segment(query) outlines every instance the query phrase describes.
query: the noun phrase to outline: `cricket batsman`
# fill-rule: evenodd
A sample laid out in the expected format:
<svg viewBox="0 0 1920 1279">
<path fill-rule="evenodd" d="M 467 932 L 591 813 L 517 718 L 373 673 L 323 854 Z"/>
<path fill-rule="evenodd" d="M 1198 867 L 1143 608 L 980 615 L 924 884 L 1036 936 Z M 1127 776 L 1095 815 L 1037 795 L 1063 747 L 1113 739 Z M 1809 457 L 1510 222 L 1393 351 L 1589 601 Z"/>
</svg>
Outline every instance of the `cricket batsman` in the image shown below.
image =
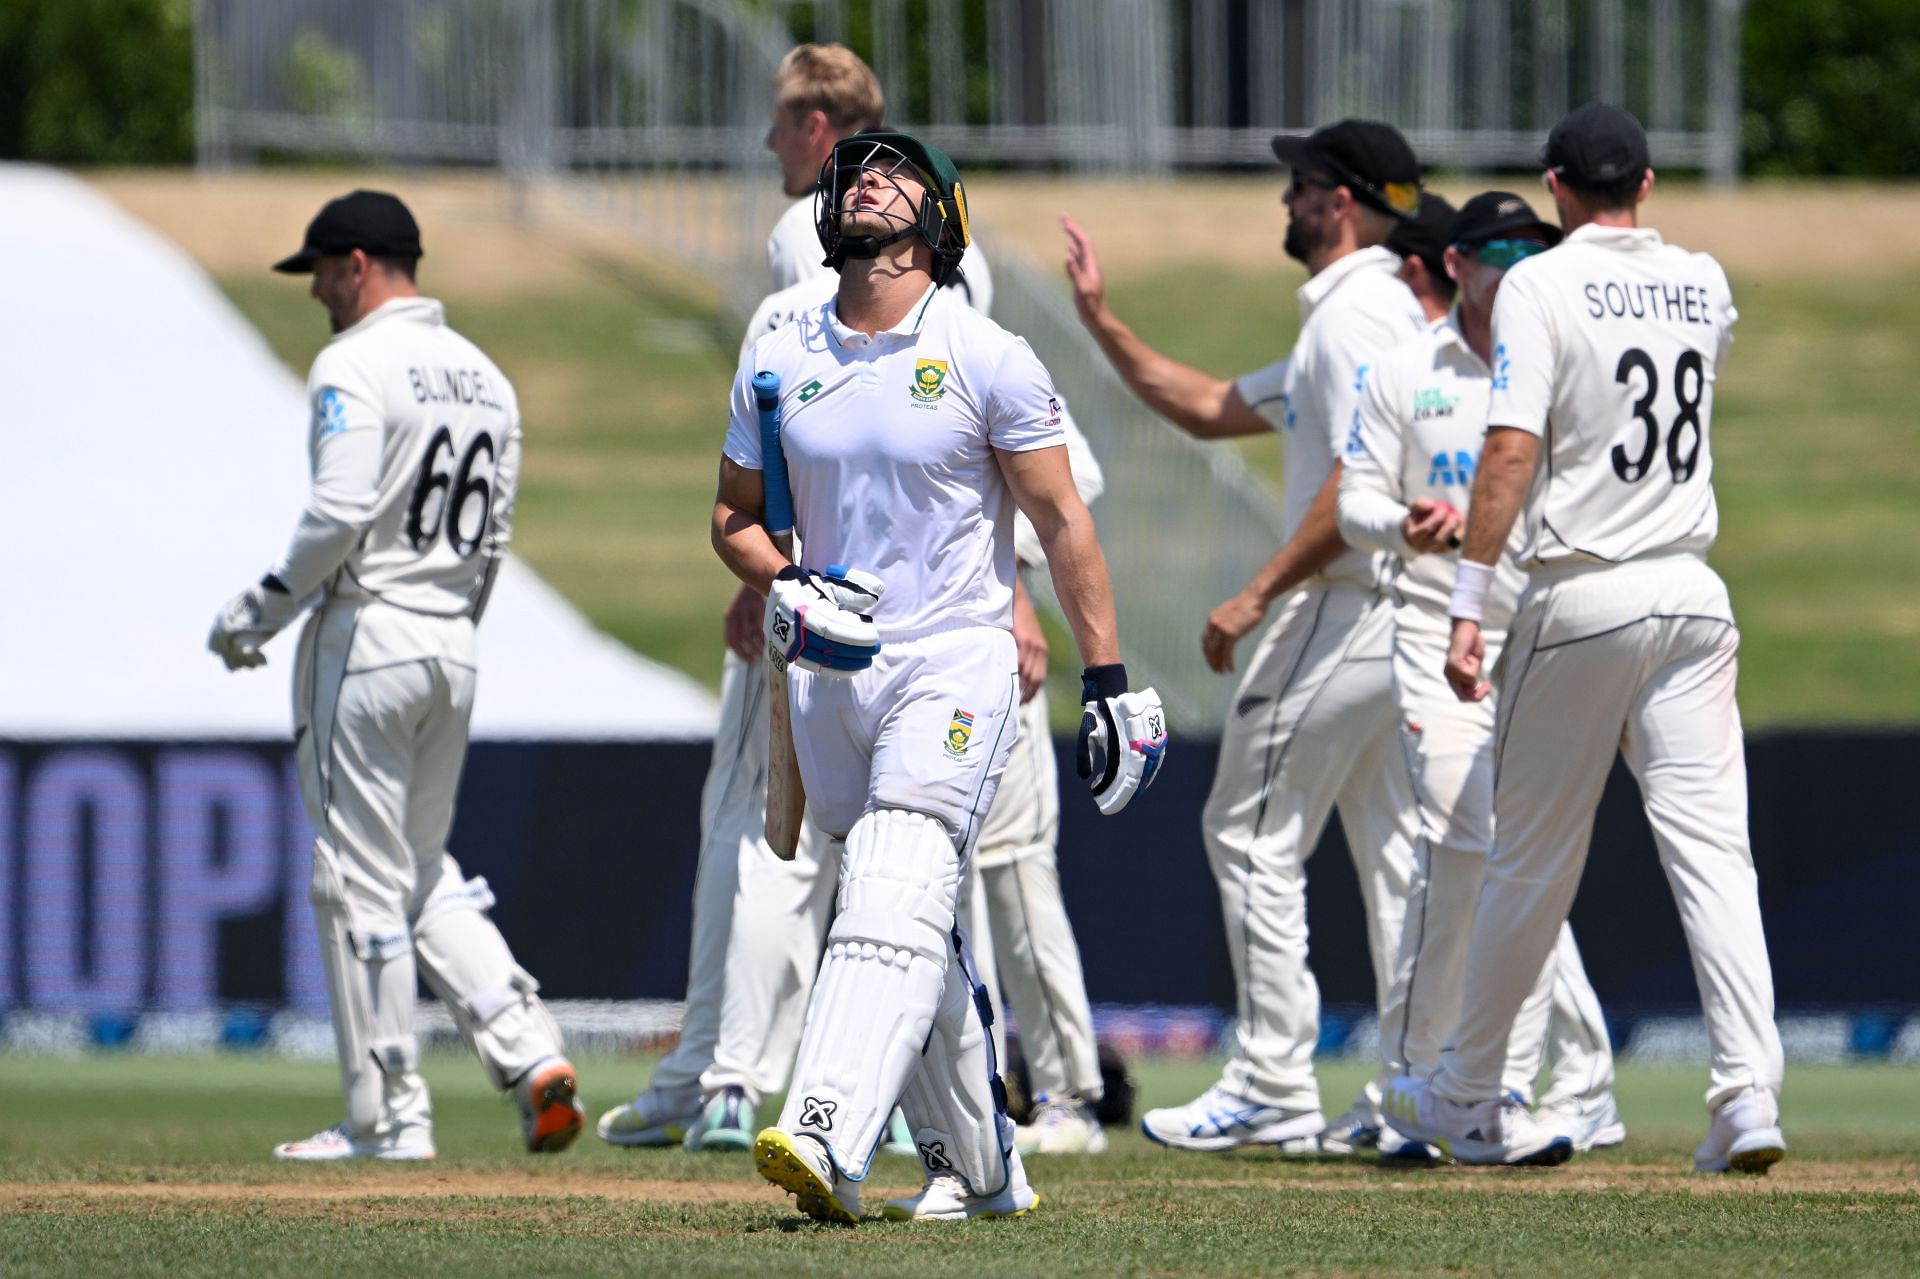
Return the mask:
<svg viewBox="0 0 1920 1279">
<path fill-rule="evenodd" d="M 715 550 L 743 582 L 769 593 L 769 647 L 789 664 L 793 741 L 815 823 L 843 849 L 836 915 L 809 1004 L 792 1086 L 780 1120 L 756 1139 L 756 1165 L 815 1219 L 857 1222 L 861 1184 L 896 1099 L 906 1114 L 928 1181 L 920 1194 L 888 1205 L 887 1216 L 922 1220 L 1021 1215 L 1033 1208 L 988 1034 L 991 1005 L 973 973 L 956 907 L 968 860 L 1017 734 L 1018 662 L 1010 629 L 1015 563 L 1011 521 L 1016 506 L 1031 519 L 1086 666 L 1080 766 L 1104 812 L 1117 812 L 1154 778 L 1167 745 L 1163 711 L 1154 691 L 1128 692 L 1104 558 L 1070 470 L 1054 388 L 1028 346 L 940 288 L 969 246 L 965 195 L 950 159 L 909 134 L 870 131 L 838 142 L 821 176 L 818 235 L 841 279 L 836 298 L 760 340 L 737 376 L 712 525 Z M 753 383 L 758 369 L 779 377 L 779 435 L 800 544 L 825 571 L 788 564 L 762 522 L 769 490 Z"/>
<path fill-rule="evenodd" d="M 1520 520 L 1518 563 L 1528 574 L 1498 673 L 1493 842 L 1465 960 L 1460 1019 L 1432 1079 L 1396 1079 L 1386 1101 L 1389 1121 L 1409 1137 L 1439 1145 L 1462 1162 L 1556 1161 L 1570 1154 L 1562 1137 L 1502 1094 L 1501 1077 L 1515 1016 L 1560 937 L 1587 856 L 1594 814 L 1616 750 L 1634 773 L 1691 950 L 1711 1049 L 1708 1135 L 1694 1155 L 1698 1172 L 1763 1172 L 1786 1153 L 1777 1107 L 1784 1064 L 1750 846 L 1742 730 L 1735 697 L 1739 636 L 1724 584 L 1705 559 L 1717 531 L 1711 429 L 1714 384 L 1730 348 L 1736 313 L 1725 272 L 1710 256 L 1669 245 L 1637 217 L 1655 181 L 1645 131 L 1626 110 L 1593 102 L 1570 113 L 1551 130 L 1541 157 L 1566 240 L 1509 268 L 1493 308 L 1490 421 L 1450 596 L 1451 639 L 1443 674 L 1460 699 L 1478 702 L 1492 694 L 1485 628 L 1499 563 Z"/>
<path fill-rule="evenodd" d="M 347 1111 L 342 1123 L 274 1151 L 287 1160 L 433 1159 L 431 1109 L 414 1033 L 417 974 L 441 998 L 494 1085 L 515 1097 L 528 1150 L 557 1152 L 577 1138 L 585 1116 L 558 1028 L 487 913 L 495 900 L 484 878 L 467 879 L 446 849 L 476 687 L 474 633 L 507 545 L 521 456 L 521 419 L 513 386 L 486 354 L 447 325 L 441 303 L 417 294 L 420 231 L 404 203 L 389 193 L 359 190 L 328 203 L 308 226 L 303 247 L 273 269 L 312 277 L 311 294 L 326 307 L 334 334 L 308 375 L 312 490 L 280 562 L 218 612 L 208 642 L 230 670 L 264 665 L 262 646 L 306 610 L 293 679 L 296 754 L 304 799 L 314 833 L 312 893 Z"/>
</svg>

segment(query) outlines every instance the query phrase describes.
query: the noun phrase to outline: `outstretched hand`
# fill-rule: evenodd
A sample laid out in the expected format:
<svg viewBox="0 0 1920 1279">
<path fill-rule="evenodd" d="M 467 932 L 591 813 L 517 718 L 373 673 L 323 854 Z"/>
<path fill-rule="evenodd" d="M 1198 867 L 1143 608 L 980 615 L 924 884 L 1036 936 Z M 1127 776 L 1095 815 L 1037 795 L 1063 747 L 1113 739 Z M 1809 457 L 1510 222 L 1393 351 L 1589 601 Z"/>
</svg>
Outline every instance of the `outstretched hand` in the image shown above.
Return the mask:
<svg viewBox="0 0 1920 1279">
<path fill-rule="evenodd" d="M 1091 240 L 1072 218 L 1062 215 L 1061 224 L 1067 238 L 1065 270 L 1074 293 L 1075 303 L 1083 318 L 1104 308 L 1104 276 Z"/>
</svg>

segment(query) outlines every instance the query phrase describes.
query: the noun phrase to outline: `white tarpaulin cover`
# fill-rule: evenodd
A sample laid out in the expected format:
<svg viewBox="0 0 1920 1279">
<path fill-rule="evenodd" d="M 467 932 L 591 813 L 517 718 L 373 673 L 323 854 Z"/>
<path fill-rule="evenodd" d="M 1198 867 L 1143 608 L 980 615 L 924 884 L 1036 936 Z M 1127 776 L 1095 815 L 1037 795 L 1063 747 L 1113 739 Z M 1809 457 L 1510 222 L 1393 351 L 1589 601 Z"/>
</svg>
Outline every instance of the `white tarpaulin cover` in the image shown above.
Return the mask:
<svg viewBox="0 0 1920 1279">
<path fill-rule="evenodd" d="M 289 735 L 293 633 L 273 640 L 264 669 L 229 674 L 204 645 L 216 609 L 278 558 L 304 499 L 306 409 L 302 378 L 287 369 L 199 268 L 173 245 L 68 175 L 42 168 L 0 164 L 0 238 L 9 258 L 0 280 L 0 532 L 0 738 L 269 738 Z M 712 735 L 717 703 L 698 683 L 600 633 L 521 561 L 507 560 L 482 627 L 474 737 L 496 739 L 686 739 Z"/>
</svg>

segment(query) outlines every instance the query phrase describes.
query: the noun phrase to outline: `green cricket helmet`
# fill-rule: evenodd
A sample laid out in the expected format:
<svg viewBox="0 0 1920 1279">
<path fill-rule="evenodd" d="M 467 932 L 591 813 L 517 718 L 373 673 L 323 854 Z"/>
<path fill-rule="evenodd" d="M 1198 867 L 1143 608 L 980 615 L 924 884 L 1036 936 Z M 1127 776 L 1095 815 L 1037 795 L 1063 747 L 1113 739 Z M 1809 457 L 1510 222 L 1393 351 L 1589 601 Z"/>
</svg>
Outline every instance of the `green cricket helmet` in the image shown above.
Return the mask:
<svg viewBox="0 0 1920 1279">
<path fill-rule="evenodd" d="M 933 282 L 943 285 L 952 277 L 971 239 L 965 194 L 956 167 L 944 152 L 904 132 L 867 130 L 838 141 L 820 173 L 815 198 L 815 228 L 826 254 L 825 265 L 837 270 L 849 259 L 871 259 L 886 247 L 916 233 L 933 252 Z M 907 170 L 925 187 L 914 222 L 889 214 L 899 225 L 887 235 L 848 235 L 841 230 L 842 203 L 863 172 L 875 173 L 905 195 L 893 178 Z"/>
</svg>

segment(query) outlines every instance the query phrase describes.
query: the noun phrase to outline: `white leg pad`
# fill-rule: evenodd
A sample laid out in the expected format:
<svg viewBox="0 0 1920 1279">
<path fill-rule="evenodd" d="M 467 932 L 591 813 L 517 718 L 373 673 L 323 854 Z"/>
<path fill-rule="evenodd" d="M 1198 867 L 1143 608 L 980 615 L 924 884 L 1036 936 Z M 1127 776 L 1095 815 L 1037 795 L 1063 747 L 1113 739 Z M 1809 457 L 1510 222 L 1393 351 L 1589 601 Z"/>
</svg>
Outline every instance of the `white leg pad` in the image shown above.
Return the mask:
<svg viewBox="0 0 1920 1279">
<path fill-rule="evenodd" d="M 1006 1188 L 1013 1171 L 1014 1126 L 1006 1114 L 1006 1097 L 989 1031 L 994 1017 L 986 989 L 976 978 L 963 935 L 956 929 L 945 988 L 919 1070 L 909 1081 L 901 1102 L 927 1174 L 949 1172 L 959 1176 L 973 1196 L 992 1196 Z"/>
<path fill-rule="evenodd" d="M 481 877 L 434 892 L 414 927 L 413 941 L 423 977 L 448 1009 L 463 1037 L 478 1055 L 494 1087 L 505 1089 L 538 1062 L 563 1053 L 560 1031 L 538 996 L 539 982 L 515 963 L 507 944 L 485 912 L 495 900 Z"/>
<path fill-rule="evenodd" d="M 947 979 L 960 869 L 959 853 L 948 830 L 932 816 L 884 808 L 861 816 L 849 833 L 840 883 L 839 906 L 809 1003 L 793 1080 L 778 1127 L 788 1133 L 814 1137 L 825 1145 L 843 1178 L 862 1180 L 888 1116 L 922 1058 Z"/>
</svg>

